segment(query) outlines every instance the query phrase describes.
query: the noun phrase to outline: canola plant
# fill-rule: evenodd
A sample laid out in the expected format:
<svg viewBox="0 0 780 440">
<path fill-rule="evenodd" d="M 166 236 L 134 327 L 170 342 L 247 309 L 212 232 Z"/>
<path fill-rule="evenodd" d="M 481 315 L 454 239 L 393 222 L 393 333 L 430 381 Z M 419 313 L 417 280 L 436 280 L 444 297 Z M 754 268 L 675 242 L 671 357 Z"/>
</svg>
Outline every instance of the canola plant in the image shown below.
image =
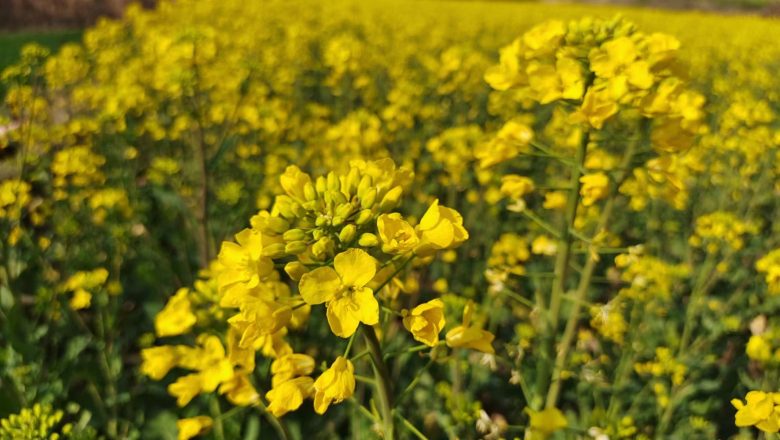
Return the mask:
<svg viewBox="0 0 780 440">
<path fill-rule="evenodd" d="M 780 91 L 780 25 L 772 19 L 604 7 L 499 2 L 301 1 L 162 0 L 153 11 L 130 6 L 122 20 L 103 20 L 54 54 L 30 44 L 0 78 L 0 231 L 0 438 L 328 438 L 487 438 L 562 439 L 771 438 L 780 431 L 780 236 L 774 222 L 780 207 Z"/>
</svg>

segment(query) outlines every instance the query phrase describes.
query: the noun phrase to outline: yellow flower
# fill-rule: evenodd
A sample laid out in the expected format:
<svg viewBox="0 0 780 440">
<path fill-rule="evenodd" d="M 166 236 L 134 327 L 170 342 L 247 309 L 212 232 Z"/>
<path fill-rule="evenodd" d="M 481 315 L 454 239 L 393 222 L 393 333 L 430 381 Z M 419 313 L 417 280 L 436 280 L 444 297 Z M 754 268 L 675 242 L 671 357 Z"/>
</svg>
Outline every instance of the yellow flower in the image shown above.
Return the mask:
<svg viewBox="0 0 780 440">
<path fill-rule="evenodd" d="M 246 373 L 239 374 L 236 374 L 230 379 L 222 383 L 219 388 L 219 393 L 225 395 L 232 404 L 238 406 L 248 406 L 256 404 L 259 398 L 259 395 L 254 387 L 249 380 Z"/>
<path fill-rule="evenodd" d="M 177 348 L 180 354 L 179 366 L 199 372 L 180 377 L 176 382 L 169 385 L 168 390 L 170 394 L 176 397 L 178 406 L 184 406 L 198 394 L 212 392 L 222 383 L 231 379 L 234 374 L 233 366 L 227 357 L 223 346 L 218 337 L 204 334 L 198 338 L 199 347 L 194 348 L 186 347 Z"/>
<path fill-rule="evenodd" d="M 455 327 L 446 334 L 446 341 L 447 345 L 454 348 L 457 347 L 468 348 L 491 354 L 495 352 L 491 344 L 495 336 L 491 333 L 477 326 L 471 326 L 471 320 L 474 308 L 474 303 L 470 300 L 464 309 L 462 325 Z"/>
<path fill-rule="evenodd" d="M 155 380 L 161 380 L 176 364 L 178 360 L 178 354 L 175 346 L 159 346 L 141 350 L 142 363 L 140 369 L 142 373 Z"/>
<path fill-rule="evenodd" d="M 746 347 L 746 353 L 750 359 L 756 360 L 762 362 L 768 362 L 772 357 L 772 347 L 762 335 L 752 335 L 749 340 Z"/>
<path fill-rule="evenodd" d="M 292 353 L 276 358 L 271 365 L 271 372 L 273 376 L 272 383 L 274 386 L 297 376 L 302 376 L 311 374 L 315 366 L 315 360 L 306 354 Z"/>
<path fill-rule="evenodd" d="M 406 329 L 411 332 L 415 339 L 431 347 L 435 346 L 439 340 L 439 333 L 445 324 L 444 311 L 444 303 L 439 299 L 435 299 L 414 307 L 411 311 L 405 310 L 402 311 L 403 317 L 403 323 Z"/>
<path fill-rule="evenodd" d="M 188 332 L 197 321 L 196 317 L 192 312 L 191 307 L 191 303 L 188 297 L 189 289 L 185 288 L 180 288 L 174 296 L 169 299 L 166 305 L 155 317 L 155 332 L 158 337 L 174 336 L 183 334 Z"/>
<path fill-rule="evenodd" d="M 475 158 L 479 160 L 479 166 L 484 169 L 513 158 L 524 152 L 528 151 L 530 142 L 533 138 L 533 132 L 530 127 L 520 120 L 511 120 L 504 124 L 495 136 L 486 144 L 478 146 L 474 153 Z"/>
<path fill-rule="evenodd" d="M 339 403 L 353 395 L 355 388 L 354 366 L 349 360 L 343 357 L 339 356 L 328 370 L 318 377 L 314 384 L 315 395 L 314 398 L 314 409 L 319 414 L 324 414 L 325 412 L 332 403 Z"/>
<path fill-rule="evenodd" d="M 382 251 L 391 254 L 403 254 L 412 251 L 418 244 L 419 240 L 412 226 L 407 222 L 403 218 L 400 213 L 381 214 L 377 220 L 377 226 L 382 245 Z"/>
<path fill-rule="evenodd" d="M 730 402 L 737 410 L 735 417 L 735 422 L 736 426 L 741 427 L 755 426 L 759 429 L 766 432 L 775 433 L 780 430 L 780 393 L 767 393 L 760 391 L 749 391 L 746 396 L 744 404 L 740 399 L 734 399 Z"/>
<path fill-rule="evenodd" d="M 597 201 L 607 196 L 609 187 L 609 179 L 605 173 L 593 173 L 582 176 L 580 179 L 581 184 L 580 193 L 582 197 L 582 204 L 585 206 L 591 206 Z"/>
<path fill-rule="evenodd" d="M 379 305 L 373 294 L 373 290 L 366 286 L 373 278 L 376 273 L 377 261 L 362 249 L 350 249 L 337 255 L 334 260 L 334 267 L 321 267 L 305 274 L 301 277 L 299 288 L 302 298 L 309 304 L 313 305 L 326 303 L 327 311 L 327 317 L 331 330 L 338 336 L 346 338 L 354 333 L 361 322 L 367 325 L 373 325 L 379 322 Z"/>
<path fill-rule="evenodd" d="M 268 409 L 275 417 L 281 417 L 288 412 L 298 409 L 306 398 L 312 395 L 314 384 L 313 379 L 307 376 L 303 376 L 286 381 L 279 384 L 275 384 L 271 390 L 266 393 L 266 398 L 269 402 Z"/>
<path fill-rule="evenodd" d="M 540 235 L 533 240 L 531 244 L 531 252 L 538 255 L 545 255 L 549 256 L 557 254 L 557 242 L 546 235 Z"/>
<path fill-rule="evenodd" d="M 181 419 L 177 421 L 178 440 L 188 440 L 194 437 L 205 434 L 211 429 L 213 422 L 211 418 L 207 416 L 198 416 L 196 417 Z"/>
<path fill-rule="evenodd" d="M 597 129 L 601 129 L 605 121 L 614 115 L 618 112 L 618 103 L 609 95 L 610 91 L 602 88 L 590 87 L 586 93 L 581 106 L 571 117 L 573 122 L 585 122 Z"/>
<path fill-rule="evenodd" d="M 567 420 L 560 410 L 556 408 L 549 408 L 539 411 L 534 411 L 529 408 L 525 408 L 530 418 L 529 426 L 530 428 L 530 440 L 543 440 L 548 438 L 554 433 L 569 426 Z"/>
<path fill-rule="evenodd" d="M 463 226 L 463 221 L 461 215 L 455 210 L 439 205 L 438 199 L 433 202 L 420 221 L 416 229 L 420 239 L 420 243 L 417 249 L 417 253 L 423 255 L 431 253 L 437 250 L 457 247 L 469 237 L 468 233 Z"/>
<path fill-rule="evenodd" d="M 501 181 L 501 186 L 500 190 L 503 195 L 515 199 L 520 199 L 527 194 L 531 193 L 534 189 L 534 184 L 533 180 L 527 177 L 513 174 L 502 176 Z"/>
<path fill-rule="evenodd" d="M 90 307 L 92 295 L 84 289 L 77 289 L 74 293 L 72 297 L 69 302 L 69 306 L 74 310 L 79 310 L 84 309 Z"/>
<path fill-rule="evenodd" d="M 220 294 L 224 295 L 221 306 L 226 307 L 231 306 L 227 304 L 236 297 L 242 295 L 249 289 L 257 287 L 261 280 L 273 272 L 273 263 L 271 259 L 263 256 L 263 236 L 260 232 L 250 229 L 245 229 L 235 235 L 237 243 L 223 242 L 219 255 L 218 260 L 222 267 L 217 277 Z"/>
<path fill-rule="evenodd" d="M 543 208 L 551 210 L 561 210 L 565 208 L 567 201 L 567 196 L 565 192 L 561 191 L 552 191 L 545 194 L 545 199 L 543 203 Z"/>
</svg>

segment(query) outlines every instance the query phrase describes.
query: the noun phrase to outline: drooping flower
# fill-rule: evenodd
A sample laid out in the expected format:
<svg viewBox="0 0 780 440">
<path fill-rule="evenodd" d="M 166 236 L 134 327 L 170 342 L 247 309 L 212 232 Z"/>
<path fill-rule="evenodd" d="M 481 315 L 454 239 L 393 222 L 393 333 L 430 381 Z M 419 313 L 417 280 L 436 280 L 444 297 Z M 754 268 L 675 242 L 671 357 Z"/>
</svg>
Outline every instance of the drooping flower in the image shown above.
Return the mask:
<svg viewBox="0 0 780 440">
<path fill-rule="evenodd" d="M 178 433 L 177 440 L 188 440 L 194 437 L 207 433 L 211 428 L 213 424 L 213 420 L 207 416 L 198 416 L 194 417 L 188 418 L 178 420 L 176 424 Z"/>
<path fill-rule="evenodd" d="M 312 377 L 304 376 L 288 380 L 275 385 L 271 390 L 266 393 L 266 398 L 269 402 L 268 409 L 275 417 L 281 417 L 287 413 L 298 409 L 302 404 L 304 400 L 313 394 L 314 384 Z"/>
<path fill-rule="evenodd" d="M 314 409 L 319 414 L 324 414 L 330 405 L 334 403 L 338 403 L 350 397 L 354 394 L 355 386 L 354 367 L 351 361 L 343 357 L 339 356 L 334 362 L 328 370 L 318 377 L 314 384 Z"/>
<path fill-rule="evenodd" d="M 185 288 L 180 288 L 172 298 L 170 298 L 165 306 L 155 317 L 155 332 L 158 337 L 163 337 L 180 335 L 188 332 L 198 320 L 192 312 L 189 297 L 189 289 Z"/>
<path fill-rule="evenodd" d="M 403 322 L 406 329 L 411 332 L 415 340 L 419 341 L 431 347 L 435 346 L 439 340 L 439 333 L 445 324 L 444 311 L 444 302 L 439 299 L 435 299 L 414 307 L 411 311 L 403 310 L 402 313 L 404 315 Z"/>
<path fill-rule="evenodd" d="M 481 328 L 481 327 L 472 325 L 471 321 L 474 308 L 474 303 L 470 301 L 464 309 L 462 325 L 456 327 L 449 331 L 446 336 L 446 341 L 447 345 L 454 348 L 457 347 L 468 348 L 491 354 L 495 353 L 491 344 L 495 337 L 492 333 Z"/>
<path fill-rule="evenodd" d="M 469 237 L 467 230 L 463 226 L 463 220 L 460 214 L 453 209 L 439 205 L 437 198 L 431 205 L 423 216 L 416 228 L 420 241 L 416 252 L 421 255 L 426 255 L 442 249 L 448 249 L 457 247 Z"/>
<path fill-rule="evenodd" d="M 382 245 L 382 251 L 391 254 L 403 254 L 412 251 L 418 244 L 419 240 L 412 226 L 398 213 L 382 214 L 377 218 L 377 226 Z"/>
</svg>

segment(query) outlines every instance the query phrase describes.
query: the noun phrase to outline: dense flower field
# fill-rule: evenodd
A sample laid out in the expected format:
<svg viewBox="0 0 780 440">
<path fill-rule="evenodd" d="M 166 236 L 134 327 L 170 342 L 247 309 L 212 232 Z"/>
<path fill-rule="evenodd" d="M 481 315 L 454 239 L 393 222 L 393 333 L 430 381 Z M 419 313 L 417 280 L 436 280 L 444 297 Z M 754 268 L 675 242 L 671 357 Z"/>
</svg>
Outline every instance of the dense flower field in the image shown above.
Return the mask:
<svg viewBox="0 0 780 440">
<path fill-rule="evenodd" d="M 102 22 L 53 55 L 33 44 L 0 77 L 0 388 L 0 438 L 146 439 L 367 438 L 683 439 L 774 438 L 780 427 L 780 226 L 773 223 L 780 213 L 780 23 L 768 19 L 597 7 L 478 2 L 177 0 L 150 11 L 131 6 L 123 20 Z"/>
</svg>

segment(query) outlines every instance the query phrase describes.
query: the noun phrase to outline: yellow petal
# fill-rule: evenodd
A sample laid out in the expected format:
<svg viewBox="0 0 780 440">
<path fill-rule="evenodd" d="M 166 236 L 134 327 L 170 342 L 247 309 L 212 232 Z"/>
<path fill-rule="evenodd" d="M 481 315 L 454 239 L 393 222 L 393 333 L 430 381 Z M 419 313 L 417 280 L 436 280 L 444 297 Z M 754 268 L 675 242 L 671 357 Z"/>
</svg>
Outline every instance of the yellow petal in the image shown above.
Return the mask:
<svg viewBox="0 0 780 440">
<path fill-rule="evenodd" d="M 337 273 L 333 268 L 327 267 L 321 267 L 303 275 L 299 283 L 299 290 L 302 297 L 308 304 L 319 304 L 329 301 L 334 298 L 341 288 L 341 282 Z"/>
<path fill-rule="evenodd" d="M 352 248 L 335 256 L 334 263 L 335 270 L 341 278 L 342 283 L 346 286 L 355 287 L 363 287 L 371 281 L 376 273 L 376 260 L 367 253 L 360 249 Z"/>
</svg>

